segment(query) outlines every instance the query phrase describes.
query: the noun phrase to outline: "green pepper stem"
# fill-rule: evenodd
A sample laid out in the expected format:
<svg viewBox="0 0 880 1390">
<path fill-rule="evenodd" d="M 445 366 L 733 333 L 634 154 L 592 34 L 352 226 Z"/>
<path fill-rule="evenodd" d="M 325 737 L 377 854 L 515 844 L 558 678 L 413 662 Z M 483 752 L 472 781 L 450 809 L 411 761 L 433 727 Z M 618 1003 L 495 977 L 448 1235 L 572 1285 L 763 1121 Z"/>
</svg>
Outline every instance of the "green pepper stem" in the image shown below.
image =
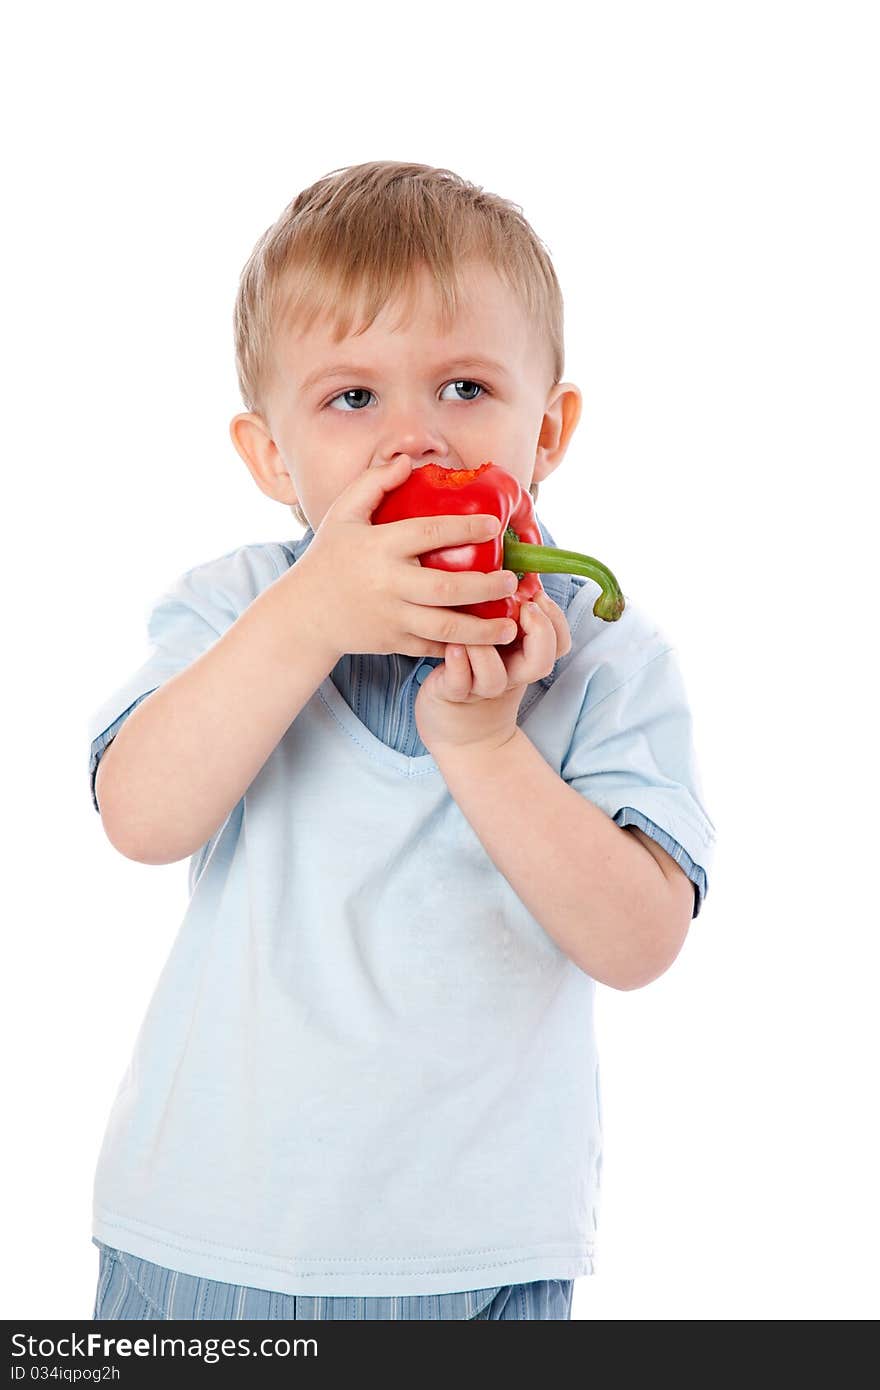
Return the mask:
<svg viewBox="0 0 880 1390">
<path fill-rule="evenodd" d="M 560 573 L 581 575 L 591 579 L 600 585 L 601 591 L 593 606 L 594 615 L 606 621 L 617 621 L 624 611 L 625 600 L 617 580 L 610 570 L 595 558 L 575 552 L 552 547 L 533 545 L 520 541 L 514 531 L 508 527 L 504 535 L 503 566 L 517 573 L 521 579 L 525 573 Z"/>
</svg>

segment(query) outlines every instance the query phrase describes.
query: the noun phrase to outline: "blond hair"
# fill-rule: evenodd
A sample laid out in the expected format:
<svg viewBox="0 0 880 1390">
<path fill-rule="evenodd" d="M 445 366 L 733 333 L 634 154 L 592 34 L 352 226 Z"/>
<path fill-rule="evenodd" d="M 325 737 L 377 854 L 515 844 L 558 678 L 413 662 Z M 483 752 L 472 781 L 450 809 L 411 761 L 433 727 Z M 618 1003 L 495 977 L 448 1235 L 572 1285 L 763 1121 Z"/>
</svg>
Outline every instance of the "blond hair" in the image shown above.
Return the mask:
<svg viewBox="0 0 880 1390">
<path fill-rule="evenodd" d="M 329 315 L 337 342 L 349 334 L 358 316 L 364 333 L 387 303 L 411 290 L 413 272 L 425 265 L 436 279 L 444 325 L 450 326 L 461 298 L 457 266 L 477 257 L 487 260 L 519 299 L 547 353 L 548 387 L 562 380 L 564 358 L 562 294 L 548 251 L 517 206 L 444 168 L 396 161 L 373 161 L 332 171 L 298 194 L 259 239 L 241 273 L 233 315 L 236 369 L 242 398 L 248 410 L 263 415 L 267 389 L 275 371 L 274 345 L 278 328 L 295 323 L 306 331 L 323 312 Z M 298 504 L 290 509 L 305 528 L 308 521 Z M 537 483 L 529 489 L 536 500 Z"/>
</svg>

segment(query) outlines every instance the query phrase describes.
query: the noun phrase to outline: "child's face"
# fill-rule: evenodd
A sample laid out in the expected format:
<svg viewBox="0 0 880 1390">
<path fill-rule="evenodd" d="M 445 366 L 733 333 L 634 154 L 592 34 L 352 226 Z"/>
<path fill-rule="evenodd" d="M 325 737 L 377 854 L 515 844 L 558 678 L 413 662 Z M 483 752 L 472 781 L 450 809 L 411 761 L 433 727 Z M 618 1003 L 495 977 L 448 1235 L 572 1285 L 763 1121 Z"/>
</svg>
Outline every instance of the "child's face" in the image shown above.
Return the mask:
<svg viewBox="0 0 880 1390">
<path fill-rule="evenodd" d="M 455 469 L 473 469 L 490 460 L 515 476 L 524 488 L 545 478 L 560 462 L 581 410 L 581 392 L 569 383 L 550 384 L 549 352 L 518 302 L 491 266 L 475 262 L 463 269 L 460 311 L 446 335 L 440 332 L 436 291 L 426 269 L 413 284 L 414 308 L 403 328 L 392 327 L 401 315 L 401 304 L 386 305 L 366 332 L 334 344 L 329 323 L 318 319 L 308 332 L 293 332 L 277 344 L 277 369 L 264 416 L 238 415 L 230 427 L 233 439 L 261 489 L 281 502 L 299 503 L 314 531 L 339 494 L 366 468 L 409 454 L 415 467 L 431 462 Z"/>
</svg>

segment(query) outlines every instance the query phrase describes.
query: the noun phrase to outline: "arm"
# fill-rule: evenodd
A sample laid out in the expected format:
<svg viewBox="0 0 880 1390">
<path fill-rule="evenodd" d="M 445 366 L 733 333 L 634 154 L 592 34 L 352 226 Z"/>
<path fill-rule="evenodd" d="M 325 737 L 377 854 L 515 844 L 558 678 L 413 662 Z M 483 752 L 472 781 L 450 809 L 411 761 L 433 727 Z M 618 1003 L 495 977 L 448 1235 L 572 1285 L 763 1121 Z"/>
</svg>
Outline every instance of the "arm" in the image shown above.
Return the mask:
<svg viewBox="0 0 880 1390">
<path fill-rule="evenodd" d="M 261 593 L 213 646 L 149 696 L 129 716 L 98 764 L 95 788 L 104 828 L 112 844 L 126 857 L 145 864 L 165 864 L 185 858 L 210 839 L 245 792 L 300 710 L 339 659 L 322 640 L 319 624 L 321 605 L 315 601 L 307 575 L 295 566 Z"/>
<path fill-rule="evenodd" d="M 598 807 L 580 795 L 552 769 L 520 728 L 500 748 L 439 746 L 433 755 L 452 795 L 495 864 L 533 916 L 579 968 L 600 982 L 625 991 L 647 985 L 670 966 L 684 942 L 693 911 L 693 886 L 678 864 L 648 837 L 622 829 Z"/>
</svg>

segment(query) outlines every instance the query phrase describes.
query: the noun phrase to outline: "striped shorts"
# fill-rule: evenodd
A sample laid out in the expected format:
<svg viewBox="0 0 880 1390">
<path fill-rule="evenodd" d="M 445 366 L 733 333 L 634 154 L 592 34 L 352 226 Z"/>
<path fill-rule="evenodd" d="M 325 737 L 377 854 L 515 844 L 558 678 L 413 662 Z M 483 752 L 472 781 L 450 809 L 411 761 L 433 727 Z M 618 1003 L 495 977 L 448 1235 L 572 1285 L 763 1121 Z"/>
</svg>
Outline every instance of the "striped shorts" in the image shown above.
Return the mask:
<svg viewBox="0 0 880 1390">
<path fill-rule="evenodd" d="M 444 1319 L 501 1320 L 570 1320 L 574 1280 L 546 1280 L 468 1292 L 462 1313 L 462 1294 L 385 1297 L 353 1297 L 294 1295 L 216 1281 L 174 1271 L 106 1245 L 92 1237 L 101 1255 L 93 1320 L 333 1320 Z"/>
</svg>

